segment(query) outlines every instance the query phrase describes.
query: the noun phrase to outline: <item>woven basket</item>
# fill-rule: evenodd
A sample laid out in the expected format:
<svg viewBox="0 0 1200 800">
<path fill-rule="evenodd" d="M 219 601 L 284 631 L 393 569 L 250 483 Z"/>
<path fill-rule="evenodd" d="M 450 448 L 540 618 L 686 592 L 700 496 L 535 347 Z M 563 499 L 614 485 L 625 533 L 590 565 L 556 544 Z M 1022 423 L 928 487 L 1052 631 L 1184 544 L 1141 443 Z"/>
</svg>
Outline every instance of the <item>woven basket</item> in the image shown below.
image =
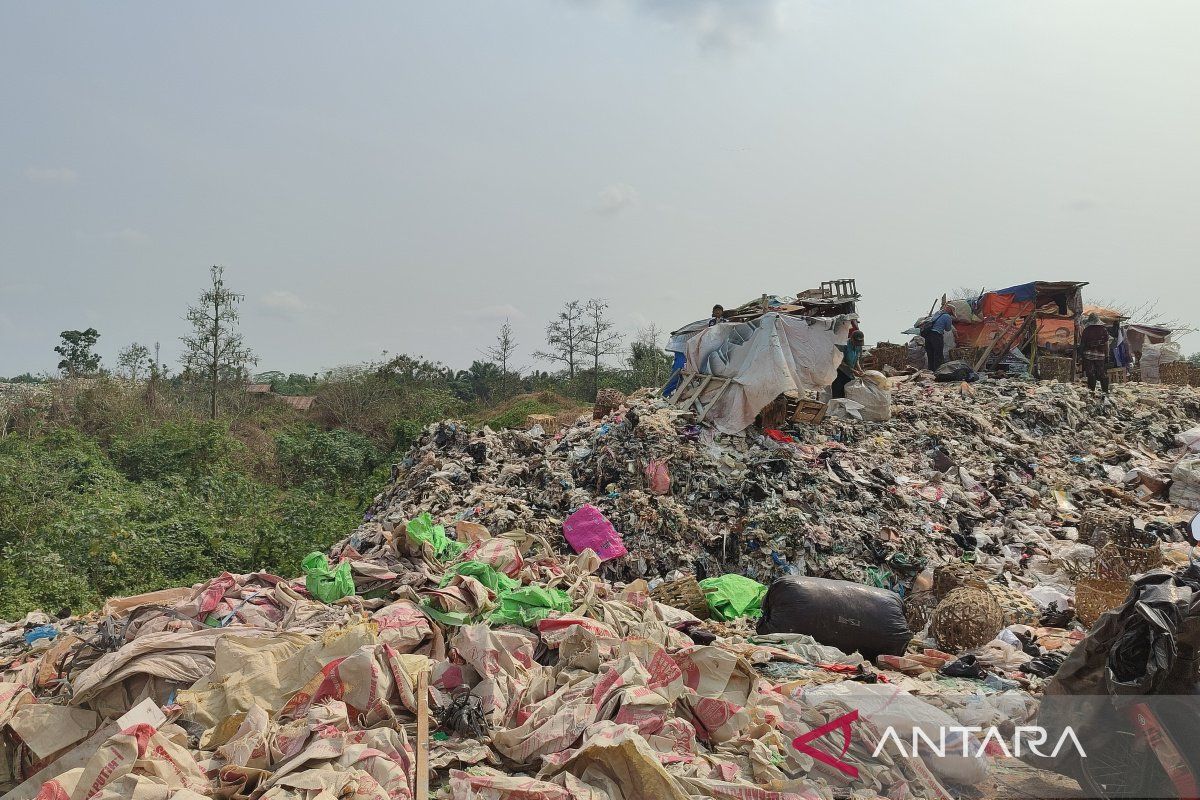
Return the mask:
<svg viewBox="0 0 1200 800">
<path fill-rule="evenodd" d="M 1191 378 L 1191 374 L 1192 368 L 1190 363 L 1185 361 L 1176 361 L 1160 365 L 1159 369 L 1160 379 L 1161 383 L 1175 385 L 1189 385 Z"/>
<path fill-rule="evenodd" d="M 988 588 L 1002 608 L 1005 625 L 1018 624 L 1034 626 L 1038 625 L 1040 618 L 1040 613 L 1036 603 L 1016 589 L 998 584 L 989 584 Z"/>
<path fill-rule="evenodd" d="M 976 576 L 977 568 L 973 565 L 963 562 L 952 562 L 935 568 L 933 576 L 933 592 L 938 600 L 945 598 L 950 592 L 961 587 L 970 579 Z"/>
<path fill-rule="evenodd" d="M 692 576 L 686 576 L 679 579 L 661 584 L 650 591 L 650 597 L 657 602 L 687 611 L 700 619 L 707 619 L 710 613 L 707 600 L 696 579 Z"/>
<path fill-rule="evenodd" d="M 903 609 L 907 624 L 910 630 L 916 632 L 922 631 L 931 621 L 933 612 L 939 602 L 931 589 L 913 592 L 906 596 L 903 602 Z"/>
<path fill-rule="evenodd" d="M 953 591 L 942 600 L 934 610 L 930 630 L 940 649 L 955 652 L 978 647 L 992 640 L 1004 626 L 1004 613 L 999 603 L 988 589 L 973 587 L 962 587 Z"/>
<path fill-rule="evenodd" d="M 1037 368 L 1041 380 L 1055 380 L 1066 383 L 1071 381 L 1072 359 L 1068 358 L 1051 356 L 1040 356 L 1037 360 Z"/>
<path fill-rule="evenodd" d="M 1079 541 L 1089 544 L 1098 549 L 1102 547 L 1112 538 L 1120 538 L 1126 528 L 1131 527 L 1130 516 L 1126 513 L 1115 512 L 1107 509 L 1087 510 L 1082 512 L 1078 526 Z"/>
<path fill-rule="evenodd" d="M 1121 605 L 1129 594 L 1130 582 L 1123 580 L 1108 580 L 1101 578 L 1085 578 L 1076 585 L 1075 594 L 1075 609 L 1076 617 L 1087 626 L 1091 628 L 1103 613 Z"/>
<path fill-rule="evenodd" d="M 1149 546 L 1123 545 L 1110 541 L 1099 550 L 1096 559 L 1095 576 L 1101 579 L 1113 581 L 1124 581 L 1132 576 L 1160 567 L 1163 562 L 1162 550 L 1157 544 Z"/>
</svg>

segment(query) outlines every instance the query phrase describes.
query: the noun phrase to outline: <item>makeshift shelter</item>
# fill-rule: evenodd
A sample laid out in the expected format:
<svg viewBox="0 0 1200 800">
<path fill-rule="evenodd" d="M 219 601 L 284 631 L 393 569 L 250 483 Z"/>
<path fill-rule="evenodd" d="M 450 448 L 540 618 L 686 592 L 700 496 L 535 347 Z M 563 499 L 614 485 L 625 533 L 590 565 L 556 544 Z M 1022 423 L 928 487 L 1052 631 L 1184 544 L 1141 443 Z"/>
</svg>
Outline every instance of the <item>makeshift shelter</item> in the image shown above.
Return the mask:
<svg viewBox="0 0 1200 800">
<path fill-rule="evenodd" d="M 769 312 L 741 322 L 729 322 L 705 327 L 684 337 L 682 332 L 676 332 L 674 341 L 679 338 L 686 364 L 672 382 L 678 381 L 671 398 L 680 407 L 696 411 L 698 421 L 708 421 L 722 433 L 737 433 L 748 427 L 762 410 L 782 395 L 791 393 L 797 396 L 818 391 L 832 383 L 843 355 L 835 345 L 846 342 L 851 320 L 847 315 L 830 318 L 808 317 L 776 312 Z"/>
<path fill-rule="evenodd" d="M 971 320 L 956 320 L 954 326 L 956 340 L 959 346 L 986 348 L 981 366 L 999 360 L 1015 348 L 1021 350 L 1030 360 L 1031 368 L 1036 369 L 1038 354 L 1049 354 L 1071 359 L 1071 380 L 1077 372 L 1077 353 L 1079 338 L 1079 320 L 1084 311 L 1081 289 L 1087 282 L 1063 281 L 1054 282 L 1036 281 L 981 294 L 975 305 L 975 318 Z"/>
</svg>

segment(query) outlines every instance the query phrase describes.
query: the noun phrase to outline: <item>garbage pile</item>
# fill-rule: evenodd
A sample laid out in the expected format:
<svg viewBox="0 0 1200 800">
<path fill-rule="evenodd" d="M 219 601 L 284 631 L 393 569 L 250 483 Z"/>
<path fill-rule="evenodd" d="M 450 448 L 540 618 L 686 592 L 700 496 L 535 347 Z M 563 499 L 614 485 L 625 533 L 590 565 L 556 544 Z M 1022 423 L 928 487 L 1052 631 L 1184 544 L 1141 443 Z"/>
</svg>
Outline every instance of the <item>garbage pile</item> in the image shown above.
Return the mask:
<svg viewBox="0 0 1200 800">
<path fill-rule="evenodd" d="M 563 520 L 587 503 L 599 508 L 621 534 L 628 557 L 606 564 L 604 574 L 616 579 L 655 578 L 679 569 L 704 577 L 734 572 L 765 582 L 782 575 L 810 575 L 850 580 L 893 589 L 908 585 L 921 570 L 967 557 L 1000 570 L 1030 550 L 1049 556 L 1076 538 L 1081 509 L 1104 509 L 1156 518 L 1168 511 L 1166 492 L 1179 445 L 1175 438 L 1200 424 L 1200 391 L 1133 384 L 1114 387 L 1109 403 L 1100 404 L 1079 387 L 1059 383 L 989 382 L 966 386 L 893 379 L 892 419 L 881 423 L 828 419 L 819 426 L 800 425 L 785 435 L 748 431 L 742 436 L 722 436 L 691 423 L 688 415 L 643 396 L 601 421 L 585 421 L 564 430 L 481 431 L 450 421 L 430 428 L 402 465 L 400 479 L 373 505 L 371 519 L 393 525 L 426 510 L 442 521 L 469 520 L 500 530 L 522 529 L 567 547 L 559 534 Z M 1182 533 L 1163 526 L 1164 536 L 1178 540 Z"/>
<path fill-rule="evenodd" d="M 952 726 L 995 726 L 1007 732 L 1034 717 L 1042 690 L 1086 632 L 1075 616 L 1075 581 L 1089 570 L 1114 581 L 1119 558 L 1152 550 L 1166 566 L 1187 563 L 1186 518 L 1169 501 L 1171 472 L 1200 416 L 1200 392 L 1123 387 L 1102 407 L 1073 387 L 978 384 L 968 389 L 913 381 L 895 386 L 888 423 L 830 421 L 822 426 L 718 438 L 647 397 L 562 431 L 473 431 L 453 421 L 430 427 L 361 526 L 334 547 L 305 559 L 303 577 L 222 574 L 204 583 L 110 601 L 96 613 L 58 619 L 39 612 L 0 627 L 0 797 L 54 800 L 419 798 L 512 800 L 685 800 L 697 796 L 747 800 L 803 800 L 880 797 L 947 798 L 987 784 L 991 759 L 1008 757 L 1002 743 L 965 738 L 962 751 L 903 750 L 884 733 L 906 740 Z M 852 640 L 865 629 L 856 615 L 877 617 L 883 632 L 868 644 Z M 821 620 L 802 618 L 819 598 Z"/>
</svg>

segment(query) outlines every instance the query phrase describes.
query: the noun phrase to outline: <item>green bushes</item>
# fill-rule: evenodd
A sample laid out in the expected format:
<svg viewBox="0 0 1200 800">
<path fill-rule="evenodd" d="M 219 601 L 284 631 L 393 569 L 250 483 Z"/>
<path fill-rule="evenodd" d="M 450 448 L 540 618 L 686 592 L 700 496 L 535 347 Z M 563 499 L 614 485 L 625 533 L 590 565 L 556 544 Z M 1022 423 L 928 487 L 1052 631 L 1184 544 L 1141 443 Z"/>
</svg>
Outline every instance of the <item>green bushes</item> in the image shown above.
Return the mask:
<svg viewBox="0 0 1200 800">
<path fill-rule="evenodd" d="M 287 485 L 315 483 L 328 492 L 334 492 L 350 483 L 363 480 L 380 461 L 380 454 L 365 436 L 346 430 L 324 431 L 310 425 L 292 426 L 276 435 L 276 457 L 281 475 Z"/>
<path fill-rule="evenodd" d="M 289 577 L 299 574 L 300 560 L 310 550 L 326 548 L 355 527 L 373 490 L 361 484 L 346 492 L 340 487 L 367 482 L 374 451 L 359 437 L 342 431 L 294 430 L 279 435 L 280 445 L 295 470 L 295 481 L 267 482 L 242 469 L 234 455 L 242 446 L 222 424 L 167 424 L 115 438 L 106 450 L 98 440 L 69 428 L 49 428 L 35 435 L 0 437 L 0 618 L 17 618 L 32 609 L 82 611 L 108 597 L 200 582 L 225 571 L 242 572 L 264 569 Z"/>
</svg>

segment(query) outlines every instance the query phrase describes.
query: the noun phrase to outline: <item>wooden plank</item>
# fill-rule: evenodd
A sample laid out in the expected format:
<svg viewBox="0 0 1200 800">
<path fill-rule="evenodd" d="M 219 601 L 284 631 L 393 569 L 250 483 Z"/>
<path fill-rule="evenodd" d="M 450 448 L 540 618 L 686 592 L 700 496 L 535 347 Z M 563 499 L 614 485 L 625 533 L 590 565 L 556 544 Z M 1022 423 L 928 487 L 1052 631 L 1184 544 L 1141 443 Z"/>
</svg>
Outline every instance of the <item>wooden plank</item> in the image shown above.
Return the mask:
<svg viewBox="0 0 1200 800">
<path fill-rule="evenodd" d="M 429 673 L 427 669 L 422 669 L 418 676 L 417 685 L 417 707 L 416 761 L 415 800 L 429 800 L 429 730 L 428 683 Z"/>
<path fill-rule="evenodd" d="M 697 418 L 697 423 L 702 422 L 711 408 L 729 387 L 731 380 L 727 379 L 722 379 L 721 386 L 713 397 L 702 409 Z"/>
<path fill-rule="evenodd" d="M 692 395 L 679 407 L 683 410 L 689 410 L 699 399 L 701 395 L 713 379 L 713 375 L 704 375 L 698 387 Z"/>
<path fill-rule="evenodd" d="M 678 406 L 681 400 L 685 395 L 687 387 L 698 374 L 694 372 L 685 372 L 682 380 L 670 397 L 670 404 Z"/>
</svg>

